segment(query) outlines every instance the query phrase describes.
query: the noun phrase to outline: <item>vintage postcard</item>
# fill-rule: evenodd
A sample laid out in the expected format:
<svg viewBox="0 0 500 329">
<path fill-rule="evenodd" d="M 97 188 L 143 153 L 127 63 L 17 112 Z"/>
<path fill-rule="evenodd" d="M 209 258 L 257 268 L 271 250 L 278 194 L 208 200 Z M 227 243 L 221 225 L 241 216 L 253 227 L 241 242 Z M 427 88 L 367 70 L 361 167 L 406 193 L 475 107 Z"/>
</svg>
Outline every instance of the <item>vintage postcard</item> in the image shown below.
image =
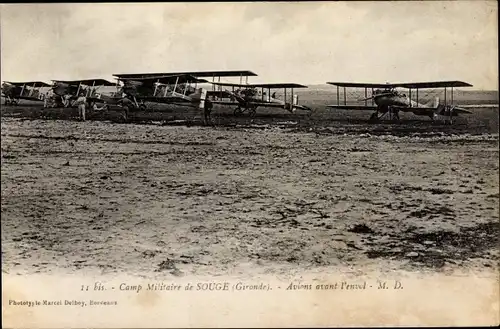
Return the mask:
<svg viewBox="0 0 500 329">
<path fill-rule="evenodd" d="M 394 326 L 454 326 L 499 325 L 499 198 L 498 7 L 497 1 L 301 1 L 293 2 L 63 3 L 0 4 L 1 44 L 1 178 L 2 326 L 6 328 L 72 328 Z"/>
</svg>

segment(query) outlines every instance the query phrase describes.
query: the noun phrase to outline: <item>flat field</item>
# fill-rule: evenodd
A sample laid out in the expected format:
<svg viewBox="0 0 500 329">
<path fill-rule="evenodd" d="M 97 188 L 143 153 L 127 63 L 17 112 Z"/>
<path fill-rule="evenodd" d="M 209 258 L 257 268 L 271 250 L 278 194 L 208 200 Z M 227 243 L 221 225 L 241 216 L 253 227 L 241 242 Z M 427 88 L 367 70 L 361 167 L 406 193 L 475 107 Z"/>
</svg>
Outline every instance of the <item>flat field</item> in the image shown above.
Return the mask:
<svg viewBox="0 0 500 329">
<path fill-rule="evenodd" d="M 115 123 L 111 117 L 81 122 L 72 120 L 73 110 L 54 110 L 40 119 L 40 108 L 26 106 L 2 107 L 1 134 L 2 168 L 2 271 L 11 274 L 57 273 L 123 273 L 146 276 L 218 275 L 260 273 L 274 274 L 300 272 L 306 270 L 326 272 L 410 271 L 493 271 L 498 268 L 499 200 L 498 108 L 477 108 L 474 115 L 459 118 L 454 126 L 446 126 L 409 116 L 400 124 L 366 124 L 369 114 L 333 113 L 318 109 L 311 115 L 278 113 L 262 114 L 252 120 L 246 117 L 234 118 L 218 108 L 214 114 L 215 126 L 203 127 L 194 119 L 181 126 L 170 125 L 164 117 L 129 124 Z M 186 113 L 177 111 L 177 119 Z"/>
</svg>

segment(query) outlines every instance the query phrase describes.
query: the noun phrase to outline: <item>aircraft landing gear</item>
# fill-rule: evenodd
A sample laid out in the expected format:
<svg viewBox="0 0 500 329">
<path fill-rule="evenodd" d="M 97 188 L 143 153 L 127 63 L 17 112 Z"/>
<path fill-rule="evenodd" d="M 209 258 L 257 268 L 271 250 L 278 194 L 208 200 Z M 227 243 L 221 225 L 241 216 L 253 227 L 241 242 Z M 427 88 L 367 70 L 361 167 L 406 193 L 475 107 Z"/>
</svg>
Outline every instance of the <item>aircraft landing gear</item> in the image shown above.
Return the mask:
<svg viewBox="0 0 500 329">
<path fill-rule="evenodd" d="M 453 113 L 454 107 L 451 106 L 448 110 L 447 108 L 447 113 L 446 113 L 447 115 L 445 120 L 445 124 L 446 122 L 450 125 L 452 125 L 453 121 Z"/>
<path fill-rule="evenodd" d="M 250 116 L 250 117 L 254 117 L 256 114 L 256 107 L 247 107 L 241 108 L 243 107 L 239 106 L 233 111 L 233 113 L 235 116 L 239 116 L 243 114 L 244 112 L 248 112 Z"/>
<path fill-rule="evenodd" d="M 399 122 L 400 120 L 399 114 L 399 110 L 395 110 L 391 108 L 388 108 L 387 111 L 381 113 L 378 110 L 371 115 L 369 119 L 369 122 L 374 123 L 380 122 L 381 120 L 387 116 L 388 116 L 388 120 L 391 122 Z"/>
<path fill-rule="evenodd" d="M 399 123 L 400 122 L 399 111 L 396 111 L 393 113 L 394 117 L 394 121 Z"/>
<path fill-rule="evenodd" d="M 379 122 L 379 117 L 378 112 L 379 111 L 375 112 L 370 116 L 369 121 L 369 122 L 376 123 L 374 122 Z"/>
<path fill-rule="evenodd" d="M 234 115 L 236 116 L 240 116 L 243 112 L 241 108 L 241 107 L 238 106 L 233 112 Z"/>
<path fill-rule="evenodd" d="M 16 106 L 19 104 L 19 101 L 15 99 L 6 99 L 5 104 L 5 105 L 9 105 Z"/>
<path fill-rule="evenodd" d="M 447 125 L 452 125 L 453 123 L 453 107 L 450 107 L 438 113 L 436 113 L 436 112 L 429 116 L 431 119 L 433 123 L 438 123 L 442 122 L 442 124 Z"/>
<path fill-rule="evenodd" d="M 394 109 L 390 107 L 388 112 L 389 114 L 389 120 L 392 122 L 398 122 L 400 121 L 399 114 L 399 110 Z"/>
</svg>

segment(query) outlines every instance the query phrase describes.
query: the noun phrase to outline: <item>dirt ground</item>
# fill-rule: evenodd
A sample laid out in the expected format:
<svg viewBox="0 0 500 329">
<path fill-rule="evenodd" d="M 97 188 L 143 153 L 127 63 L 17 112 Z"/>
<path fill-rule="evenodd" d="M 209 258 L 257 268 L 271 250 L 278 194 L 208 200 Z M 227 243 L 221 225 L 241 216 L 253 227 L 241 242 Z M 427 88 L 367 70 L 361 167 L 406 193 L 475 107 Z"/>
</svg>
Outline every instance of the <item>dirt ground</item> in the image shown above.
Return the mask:
<svg viewBox="0 0 500 329">
<path fill-rule="evenodd" d="M 205 274 L 220 275 L 254 272 L 269 274 L 305 270 L 362 272 L 369 269 L 381 271 L 490 271 L 498 268 L 499 200 L 498 107 L 468 125 L 462 121 L 453 127 L 433 125 L 429 122 L 394 125 L 369 125 L 357 118 L 319 119 L 314 126 L 310 115 L 296 119 L 285 117 L 242 119 L 223 124 L 224 114 L 215 117 L 216 127 L 155 124 L 121 124 L 104 121 L 47 120 L 6 111 L 3 106 L 1 123 L 2 179 L 2 271 L 11 274 L 57 273 L 124 273 L 147 276 L 153 273 L 176 276 Z"/>
</svg>

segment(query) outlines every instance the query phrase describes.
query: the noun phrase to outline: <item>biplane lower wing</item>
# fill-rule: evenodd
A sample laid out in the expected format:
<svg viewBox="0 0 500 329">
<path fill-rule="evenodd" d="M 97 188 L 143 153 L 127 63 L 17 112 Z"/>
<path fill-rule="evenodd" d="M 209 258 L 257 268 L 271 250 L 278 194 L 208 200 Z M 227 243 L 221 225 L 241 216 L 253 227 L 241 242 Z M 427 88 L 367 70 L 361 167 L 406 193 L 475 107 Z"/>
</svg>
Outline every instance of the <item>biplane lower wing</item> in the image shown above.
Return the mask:
<svg viewBox="0 0 500 329">
<path fill-rule="evenodd" d="M 332 108 L 346 110 L 358 110 L 377 111 L 379 107 L 375 106 L 369 106 L 347 105 L 327 105 L 327 107 Z M 408 112 L 413 113 L 417 112 L 428 113 L 433 113 L 438 109 L 435 107 L 398 107 L 396 106 L 392 109 L 404 112 Z M 463 108 L 457 107 L 453 107 L 452 110 L 456 113 L 472 114 L 472 112 Z"/>
<path fill-rule="evenodd" d="M 207 90 L 207 97 L 215 97 L 224 98 L 228 98 L 234 95 L 231 92 L 224 90 L 215 91 L 211 90 Z"/>
<path fill-rule="evenodd" d="M 236 101 L 232 101 L 216 100 L 212 100 L 210 101 L 214 104 L 223 105 L 237 105 L 240 103 Z"/>
<path fill-rule="evenodd" d="M 370 106 L 352 105 L 327 105 L 326 107 L 338 109 L 347 110 L 370 110 L 374 111 L 378 109 L 378 107 L 376 106 Z"/>
<path fill-rule="evenodd" d="M 473 112 L 460 107 L 454 107 L 453 110 L 454 112 L 468 114 L 473 114 Z"/>
<path fill-rule="evenodd" d="M 160 97 L 152 96 L 140 96 L 135 98 L 144 102 L 148 102 L 165 104 L 182 105 L 189 105 L 193 102 L 192 101 L 181 97 L 171 96 Z"/>
<path fill-rule="evenodd" d="M 417 112 L 426 113 L 433 113 L 437 112 L 450 110 L 455 113 L 473 114 L 473 112 L 467 110 L 459 107 L 455 107 L 451 106 L 447 108 L 445 107 L 440 108 L 432 107 L 393 107 L 393 109 L 398 110 L 402 112 L 419 113 Z"/>
</svg>

